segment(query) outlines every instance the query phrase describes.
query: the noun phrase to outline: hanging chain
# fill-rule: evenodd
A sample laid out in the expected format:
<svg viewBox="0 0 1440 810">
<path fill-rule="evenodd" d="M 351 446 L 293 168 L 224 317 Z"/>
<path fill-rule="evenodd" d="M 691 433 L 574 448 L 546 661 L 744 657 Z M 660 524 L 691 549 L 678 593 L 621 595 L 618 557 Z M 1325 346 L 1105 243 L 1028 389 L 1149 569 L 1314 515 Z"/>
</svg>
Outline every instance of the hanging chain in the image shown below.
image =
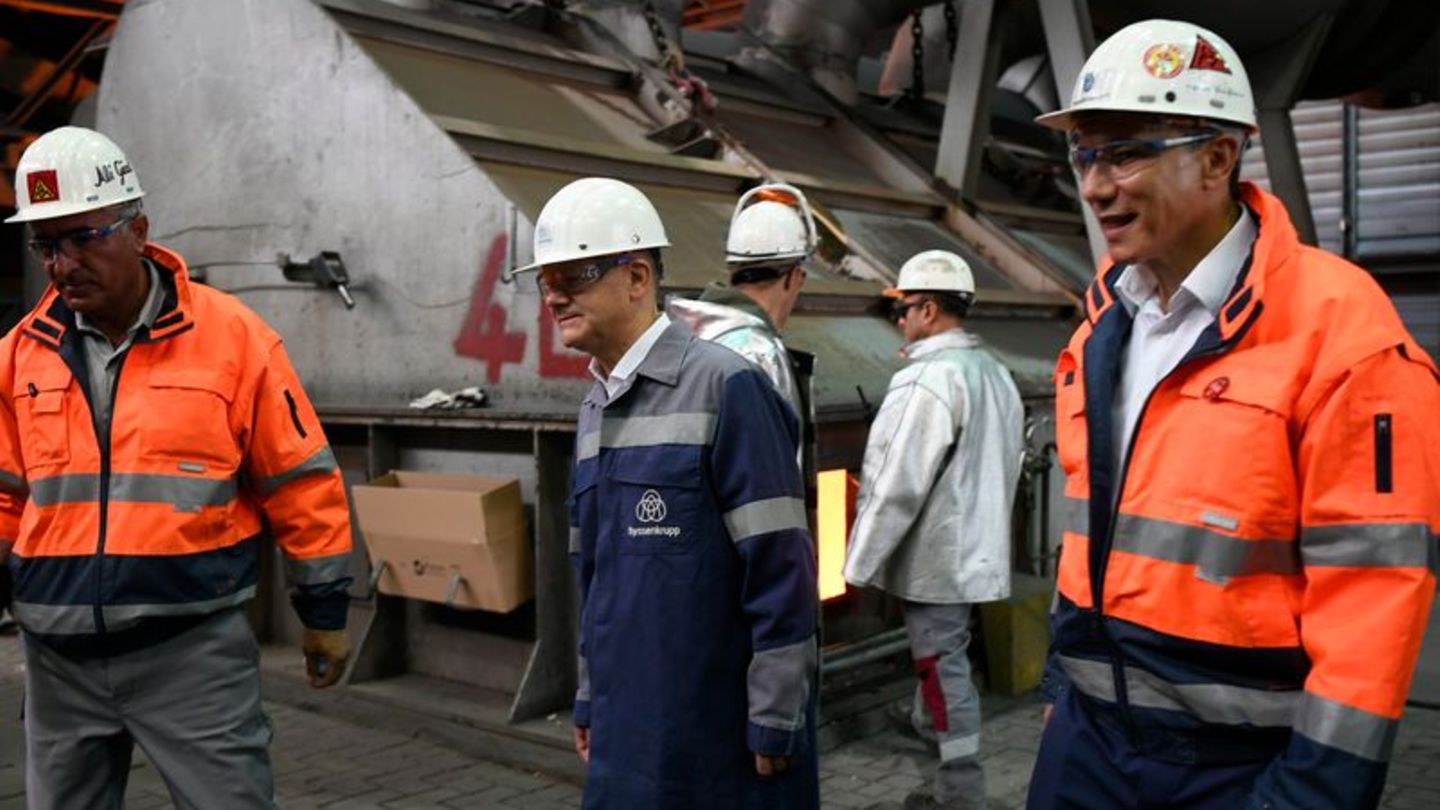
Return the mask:
<svg viewBox="0 0 1440 810">
<path fill-rule="evenodd" d="M 675 55 L 671 47 L 666 33 L 654 4 L 651 0 L 646 0 L 643 4 L 643 15 L 651 34 L 654 43 L 659 55 L 658 59 L 660 66 L 670 69 L 673 65 Z"/>
<path fill-rule="evenodd" d="M 946 25 L 946 32 L 949 49 L 949 59 L 953 62 L 955 56 L 958 40 L 958 20 L 954 0 L 944 0 L 944 14 Z"/>
<path fill-rule="evenodd" d="M 645 0 L 642 6 L 644 17 L 659 55 L 659 65 L 668 75 L 678 91 L 694 105 L 692 112 L 712 113 L 716 108 L 718 101 L 704 80 L 690 72 L 686 66 L 682 49 L 672 46 L 652 0 Z"/>
<path fill-rule="evenodd" d="M 916 9 L 912 14 L 911 32 L 912 36 L 912 84 L 910 88 L 910 95 L 913 100 L 918 101 L 922 99 L 924 94 L 924 60 L 923 43 L 924 31 L 922 19 L 922 9 Z"/>
</svg>

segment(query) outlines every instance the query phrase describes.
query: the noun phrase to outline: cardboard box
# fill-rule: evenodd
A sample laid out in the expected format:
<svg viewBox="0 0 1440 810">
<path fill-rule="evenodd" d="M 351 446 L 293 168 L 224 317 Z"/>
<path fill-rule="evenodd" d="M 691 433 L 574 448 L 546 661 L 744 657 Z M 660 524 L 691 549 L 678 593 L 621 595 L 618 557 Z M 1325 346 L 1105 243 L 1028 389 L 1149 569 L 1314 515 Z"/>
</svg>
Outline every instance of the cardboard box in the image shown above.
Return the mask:
<svg viewBox="0 0 1440 810">
<path fill-rule="evenodd" d="M 517 479 L 395 471 L 352 489 L 358 524 L 365 539 L 372 568 L 384 560 L 387 565 L 376 586 L 383 593 L 434 602 L 498 612 L 509 612 L 534 596 L 533 550 L 526 523 Z"/>
</svg>

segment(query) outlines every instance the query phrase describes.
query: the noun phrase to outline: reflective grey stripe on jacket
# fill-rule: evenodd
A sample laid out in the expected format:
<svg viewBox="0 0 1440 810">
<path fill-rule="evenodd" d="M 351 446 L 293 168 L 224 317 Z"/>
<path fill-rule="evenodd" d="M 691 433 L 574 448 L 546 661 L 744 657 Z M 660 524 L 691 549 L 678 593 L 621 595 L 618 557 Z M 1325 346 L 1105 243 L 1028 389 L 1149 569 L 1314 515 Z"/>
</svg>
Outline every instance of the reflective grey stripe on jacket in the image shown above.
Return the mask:
<svg viewBox="0 0 1440 810">
<path fill-rule="evenodd" d="M 1023 405 L 1010 374 L 974 336 L 956 328 L 908 346 L 911 364 L 895 374 L 870 430 L 844 575 L 853 584 L 875 586 L 907 600 L 928 603 L 984 602 L 1006 598 L 1010 590 L 1010 516 L 1023 453 Z"/>
<path fill-rule="evenodd" d="M 1307 692 L 1266 690 L 1218 683 L 1176 684 L 1138 667 L 1124 667 L 1127 697 L 1130 705 L 1187 714 L 1206 723 L 1264 728 L 1291 727 L 1314 741 L 1375 762 L 1388 760 L 1399 722 Z M 1057 659 L 1077 689 L 1092 698 L 1109 703 L 1116 702 L 1114 674 L 1110 663 L 1061 655 Z"/>
<path fill-rule="evenodd" d="M 204 506 L 221 506 L 231 503 L 238 495 L 238 484 L 236 478 L 209 478 L 192 475 L 171 475 L 140 473 L 115 473 L 110 476 L 108 494 L 110 503 L 169 503 L 177 512 L 193 512 Z M 101 475 L 86 473 L 72 473 L 40 478 L 31 482 L 31 498 L 36 506 L 51 506 L 64 503 L 92 503 L 101 500 Z"/>
<path fill-rule="evenodd" d="M 109 604 L 101 606 L 101 612 L 107 631 L 114 632 L 129 629 L 150 618 L 207 615 L 222 609 L 243 604 L 255 596 L 256 585 L 248 585 L 232 593 L 208 600 L 180 603 L 138 604 Z M 52 605 L 16 601 L 11 606 L 11 610 L 18 623 L 28 632 L 49 635 L 87 635 L 99 632 L 95 619 L 94 605 Z"/>
<path fill-rule="evenodd" d="M 1301 702 L 1302 692 L 1256 689 L 1215 683 L 1193 684 L 1174 684 L 1138 667 L 1127 666 L 1123 671 L 1130 705 L 1188 714 L 1207 723 L 1246 725 L 1258 727 L 1284 727 L 1294 724 Z M 1062 656 L 1057 660 L 1078 690 L 1092 698 L 1109 703 L 1116 702 L 1114 674 L 1109 662 Z"/>
</svg>

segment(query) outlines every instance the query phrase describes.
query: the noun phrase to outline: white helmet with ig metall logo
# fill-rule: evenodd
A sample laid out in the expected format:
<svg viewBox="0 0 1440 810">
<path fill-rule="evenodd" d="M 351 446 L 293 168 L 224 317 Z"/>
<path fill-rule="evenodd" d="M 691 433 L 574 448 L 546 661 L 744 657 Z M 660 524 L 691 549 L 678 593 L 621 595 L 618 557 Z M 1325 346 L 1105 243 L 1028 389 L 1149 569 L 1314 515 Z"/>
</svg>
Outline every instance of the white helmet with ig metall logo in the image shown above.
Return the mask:
<svg viewBox="0 0 1440 810">
<path fill-rule="evenodd" d="M 126 156 L 114 142 L 96 131 L 81 127 L 64 126 L 42 135 L 25 150 L 16 169 L 16 189 L 17 213 L 4 222 L 15 223 L 58 218 L 105 208 L 140 198 L 144 193 Z"/>
<path fill-rule="evenodd" d="M 1075 84 L 1067 108 L 1035 118 L 1038 123 L 1060 130 L 1073 129 L 1075 115 L 1090 112 L 1124 112 L 1202 118 L 1242 126 L 1252 133 L 1257 130 L 1254 99 L 1246 71 L 1236 51 L 1217 34 L 1188 22 L 1156 19 L 1137 22 L 1122 29 L 1101 43 L 1085 62 Z"/>
<path fill-rule="evenodd" d="M 670 246 L 663 224 L 653 204 L 639 189 L 614 178 L 588 177 L 573 181 L 556 192 L 544 206 L 535 222 L 533 262 L 517 269 L 516 273 L 536 270 L 543 266 L 581 259 Z"/>
</svg>

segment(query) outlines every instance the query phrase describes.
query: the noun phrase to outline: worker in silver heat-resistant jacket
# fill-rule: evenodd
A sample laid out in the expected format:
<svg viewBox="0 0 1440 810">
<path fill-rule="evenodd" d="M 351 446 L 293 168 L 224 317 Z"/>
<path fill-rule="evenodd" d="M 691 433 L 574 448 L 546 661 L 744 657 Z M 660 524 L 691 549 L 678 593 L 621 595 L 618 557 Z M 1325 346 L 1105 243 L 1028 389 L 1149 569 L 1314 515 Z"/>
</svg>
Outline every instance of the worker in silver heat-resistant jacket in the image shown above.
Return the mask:
<svg viewBox="0 0 1440 810">
<path fill-rule="evenodd" d="M 984 775 L 979 762 L 980 705 L 968 664 L 969 624 L 973 604 L 1007 598 L 1010 590 L 1010 516 L 1022 458 L 1023 411 L 1020 396 L 1008 371 L 962 324 L 974 297 L 973 275 L 963 258 L 936 249 L 917 254 L 903 265 L 895 291 L 897 318 L 908 344 L 902 350 L 911 363 L 895 374 L 870 430 L 844 575 L 851 584 L 879 588 L 902 600 L 918 682 L 911 718 L 917 732 L 937 743 L 940 758 L 932 793 L 911 794 L 904 808 L 978 808 L 985 803 Z"/>
<path fill-rule="evenodd" d="M 726 253 L 729 284 L 709 283 L 697 299 L 673 298 L 668 302 L 667 315 L 688 324 L 696 337 L 728 347 L 760 368 L 795 410 L 803 422 L 807 422 L 809 397 L 800 388 L 809 381 L 798 381 L 790 354 L 780 337 L 797 302 L 806 274 L 804 263 L 816 246 L 816 229 L 809 205 L 801 190 L 785 184 L 775 183 L 758 186 L 745 193 L 737 202 L 727 238 Z"/>
</svg>

